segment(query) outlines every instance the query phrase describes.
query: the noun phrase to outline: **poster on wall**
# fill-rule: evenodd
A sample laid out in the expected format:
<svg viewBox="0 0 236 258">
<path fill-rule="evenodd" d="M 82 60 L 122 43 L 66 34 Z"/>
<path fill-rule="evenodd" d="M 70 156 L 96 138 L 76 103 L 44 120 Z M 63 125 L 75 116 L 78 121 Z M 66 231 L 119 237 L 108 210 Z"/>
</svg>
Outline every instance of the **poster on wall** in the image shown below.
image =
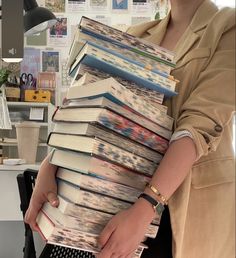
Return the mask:
<svg viewBox="0 0 236 258">
<path fill-rule="evenodd" d="M 29 46 L 46 46 L 47 44 L 47 31 L 45 30 L 37 34 L 31 35 L 26 37 L 26 44 Z"/>
<path fill-rule="evenodd" d="M 87 11 L 88 7 L 88 0 L 68 0 L 67 7 L 67 11 L 70 12 L 83 12 Z"/>
<path fill-rule="evenodd" d="M 89 0 L 89 7 L 90 11 L 94 11 L 99 12 L 97 11 L 104 12 L 108 12 L 109 8 L 108 10 L 108 0 Z"/>
<path fill-rule="evenodd" d="M 24 56 L 22 61 L 20 64 L 20 69 L 21 73 L 25 73 L 27 74 L 31 73 L 33 76 L 33 77 L 37 78 L 40 71 L 40 57 L 41 51 L 40 49 L 30 48 L 24 48 Z"/>
<path fill-rule="evenodd" d="M 112 0 L 112 4 L 111 8 L 114 13 L 114 11 L 117 12 L 126 12 L 124 13 L 128 12 L 129 8 L 129 4 L 128 0 Z"/>
<path fill-rule="evenodd" d="M 59 51 L 42 51 L 42 72 L 59 72 Z"/>
<path fill-rule="evenodd" d="M 52 11 L 52 12 L 59 13 L 64 13 L 65 11 L 65 0 L 45 0 L 45 7 Z"/>
<path fill-rule="evenodd" d="M 132 13 L 141 14 L 139 13 L 145 14 L 149 14 L 151 11 L 151 6 L 149 1 L 147 0 L 132 0 L 131 8 L 132 12 Z"/>
<path fill-rule="evenodd" d="M 57 17 L 57 21 L 56 24 L 51 27 L 48 32 L 49 34 L 49 36 L 48 41 L 49 45 L 58 46 L 64 46 L 68 44 L 68 21 L 66 17 Z"/>
<path fill-rule="evenodd" d="M 68 74 L 67 59 L 63 59 L 61 62 L 61 87 L 64 88 L 69 88 L 71 84 L 72 79 Z"/>
</svg>

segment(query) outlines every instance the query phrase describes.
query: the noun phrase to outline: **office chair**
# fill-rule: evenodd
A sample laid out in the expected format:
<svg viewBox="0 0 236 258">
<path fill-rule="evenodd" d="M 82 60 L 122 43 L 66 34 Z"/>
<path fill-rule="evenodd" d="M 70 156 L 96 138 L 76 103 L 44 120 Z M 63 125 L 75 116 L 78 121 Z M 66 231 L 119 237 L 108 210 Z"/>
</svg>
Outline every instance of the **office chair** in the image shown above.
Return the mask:
<svg viewBox="0 0 236 258">
<path fill-rule="evenodd" d="M 30 201 L 30 198 L 32 194 L 34 185 L 35 185 L 35 180 L 37 176 L 37 171 L 28 169 L 21 174 L 17 175 L 17 180 L 20 198 L 20 208 L 24 217 Z M 50 244 L 46 244 L 42 252 L 38 257 L 41 258 L 96 258 L 92 253 L 78 250 L 74 249 Z M 28 224 L 24 223 L 25 231 L 25 241 L 23 249 L 23 258 L 37 258 L 36 253 L 33 235 L 33 232 Z"/>
</svg>

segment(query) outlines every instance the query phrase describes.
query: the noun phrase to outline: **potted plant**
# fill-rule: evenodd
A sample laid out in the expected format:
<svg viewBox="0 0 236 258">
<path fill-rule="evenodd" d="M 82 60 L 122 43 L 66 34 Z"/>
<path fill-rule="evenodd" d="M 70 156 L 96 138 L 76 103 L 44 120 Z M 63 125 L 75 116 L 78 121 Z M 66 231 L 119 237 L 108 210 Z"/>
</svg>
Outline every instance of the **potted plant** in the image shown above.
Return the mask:
<svg viewBox="0 0 236 258">
<path fill-rule="evenodd" d="M 0 87 L 3 83 L 7 82 L 7 79 L 9 75 L 9 74 L 12 72 L 4 68 L 3 68 L 1 69 L 0 70 Z"/>
</svg>

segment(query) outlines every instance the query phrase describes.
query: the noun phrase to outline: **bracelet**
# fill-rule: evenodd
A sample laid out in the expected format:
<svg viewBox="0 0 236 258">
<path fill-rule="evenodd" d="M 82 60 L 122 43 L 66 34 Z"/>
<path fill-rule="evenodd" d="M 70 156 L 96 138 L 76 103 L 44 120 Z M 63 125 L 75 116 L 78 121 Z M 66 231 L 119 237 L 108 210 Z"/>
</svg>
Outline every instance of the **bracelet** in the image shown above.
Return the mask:
<svg viewBox="0 0 236 258">
<path fill-rule="evenodd" d="M 150 189 L 151 189 L 152 192 L 158 196 L 156 197 L 159 197 L 164 204 L 167 205 L 168 205 L 168 203 L 166 199 L 159 191 L 159 190 L 149 183 L 147 183 L 146 186 Z"/>
<path fill-rule="evenodd" d="M 163 204 L 160 202 L 156 200 L 149 195 L 145 193 L 141 193 L 138 198 L 142 198 L 149 202 L 152 206 L 154 210 L 155 213 L 156 211 L 158 215 L 161 216 L 161 215 L 165 208 Z"/>
</svg>

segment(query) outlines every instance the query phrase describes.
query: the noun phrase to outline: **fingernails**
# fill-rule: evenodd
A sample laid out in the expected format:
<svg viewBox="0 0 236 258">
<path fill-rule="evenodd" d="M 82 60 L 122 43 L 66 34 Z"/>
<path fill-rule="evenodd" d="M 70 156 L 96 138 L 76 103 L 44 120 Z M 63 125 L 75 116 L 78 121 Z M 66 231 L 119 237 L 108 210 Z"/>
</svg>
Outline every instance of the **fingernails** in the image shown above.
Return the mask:
<svg viewBox="0 0 236 258">
<path fill-rule="evenodd" d="M 51 204 L 54 206 L 56 206 L 58 204 L 58 200 L 53 200 Z"/>
</svg>

